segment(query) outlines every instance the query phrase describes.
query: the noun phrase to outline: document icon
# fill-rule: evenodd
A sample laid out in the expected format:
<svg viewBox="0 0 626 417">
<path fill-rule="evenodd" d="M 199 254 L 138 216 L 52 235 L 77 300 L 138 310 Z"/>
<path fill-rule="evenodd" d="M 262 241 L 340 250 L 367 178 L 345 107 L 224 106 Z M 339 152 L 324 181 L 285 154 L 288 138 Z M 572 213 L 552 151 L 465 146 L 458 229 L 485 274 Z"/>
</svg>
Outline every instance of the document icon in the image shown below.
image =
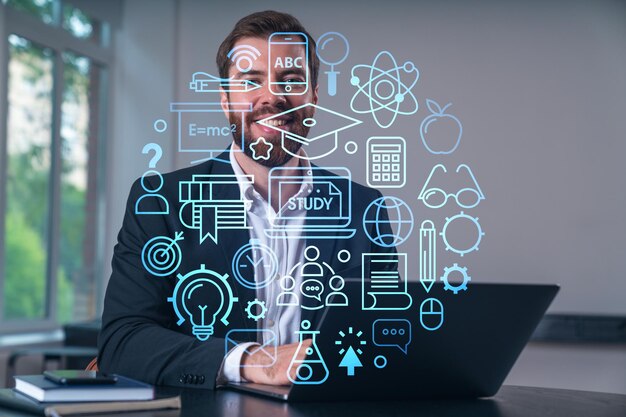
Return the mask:
<svg viewBox="0 0 626 417">
<path fill-rule="evenodd" d="M 252 357 L 259 357 L 263 359 L 255 365 L 241 365 L 241 367 L 268 367 L 273 366 L 276 361 L 277 355 L 277 338 L 275 333 L 270 329 L 233 329 L 226 334 L 225 341 L 225 354 L 242 342 L 255 341 L 260 345 L 253 345 L 246 348 L 245 353 Z"/>
<path fill-rule="evenodd" d="M 413 301 L 411 296 L 407 291 L 407 282 L 402 280 L 402 275 L 406 276 L 407 268 L 406 253 L 390 253 L 386 254 L 376 253 L 364 253 L 362 256 L 362 310 L 405 310 L 411 307 Z"/>
</svg>

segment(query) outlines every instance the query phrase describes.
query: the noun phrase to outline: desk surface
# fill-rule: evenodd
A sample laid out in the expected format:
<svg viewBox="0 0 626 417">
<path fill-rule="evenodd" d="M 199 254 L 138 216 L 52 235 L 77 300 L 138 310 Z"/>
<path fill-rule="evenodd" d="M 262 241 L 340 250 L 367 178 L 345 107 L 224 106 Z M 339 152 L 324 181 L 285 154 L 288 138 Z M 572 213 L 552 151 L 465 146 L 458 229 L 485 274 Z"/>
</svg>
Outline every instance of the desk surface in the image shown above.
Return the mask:
<svg viewBox="0 0 626 417">
<path fill-rule="evenodd" d="M 428 401 L 312 403 L 289 404 L 231 391 L 182 390 L 182 409 L 153 412 L 144 412 L 113 414 L 105 415 L 112 417 L 203 417 L 262 416 L 285 417 L 332 416 L 418 416 L 485 417 L 622 417 L 626 416 L 626 395 L 529 387 L 503 386 L 494 398 L 469 401 Z M 0 414 L 4 417 L 24 417 L 29 415 L 0 408 Z M 105 417 L 104 413 L 97 416 Z"/>
</svg>

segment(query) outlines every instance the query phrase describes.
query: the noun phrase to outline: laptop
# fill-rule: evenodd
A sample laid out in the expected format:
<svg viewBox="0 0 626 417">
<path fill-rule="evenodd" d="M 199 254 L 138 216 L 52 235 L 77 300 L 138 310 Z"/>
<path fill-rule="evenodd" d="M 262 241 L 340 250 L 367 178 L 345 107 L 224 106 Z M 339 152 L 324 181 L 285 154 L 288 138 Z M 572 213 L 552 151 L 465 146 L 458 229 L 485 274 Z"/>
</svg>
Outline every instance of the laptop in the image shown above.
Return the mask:
<svg viewBox="0 0 626 417">
<path fill-rule="evenodd" d="M 468 398 L 489 397 L 496 394 L 559 289 L 557 285 L 506 284 L 472 283 L 467 291 L 456 294 L 444 290 L 443 285 L 435 284 L 427 294 L 419 282 L 408 282 L 408 291 L 413 297 L 412 307 L 401 311 L 363 311 L 360 304 L 361 279 L 347 279 L 344 289 L 350 301 L 348 307 L 328 307 L 317 312 L 316 345 L 328 372 L 322 383 L 314 383 L 325 375 L 304 375 L 309 381 L 298 381 L 290 386 L 272 386 L 250 383 L 230 383 L 229 388 L 285 401 L 296 402 L 306 401 L 414 399 L 423 398 Z M 317 353 L 312 353 L 313 364 L 319 364 Z"/>
</svg>

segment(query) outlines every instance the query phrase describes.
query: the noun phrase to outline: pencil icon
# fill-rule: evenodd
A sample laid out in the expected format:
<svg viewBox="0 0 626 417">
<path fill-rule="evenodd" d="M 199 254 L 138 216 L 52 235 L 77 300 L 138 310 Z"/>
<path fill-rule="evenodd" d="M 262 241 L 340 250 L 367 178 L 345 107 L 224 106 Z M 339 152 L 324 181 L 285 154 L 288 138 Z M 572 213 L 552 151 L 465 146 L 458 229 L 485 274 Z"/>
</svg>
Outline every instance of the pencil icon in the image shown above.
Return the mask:
<svg viewBox="0 0 626 417">
<path fill-rule="evenodd" d="M 430 291 L 437 278 L 436 275 L 436 232 L 433 222 L 429 220 L 422 221 L 420 228 L 420 281 L 427 293 Z"/>
</svg>

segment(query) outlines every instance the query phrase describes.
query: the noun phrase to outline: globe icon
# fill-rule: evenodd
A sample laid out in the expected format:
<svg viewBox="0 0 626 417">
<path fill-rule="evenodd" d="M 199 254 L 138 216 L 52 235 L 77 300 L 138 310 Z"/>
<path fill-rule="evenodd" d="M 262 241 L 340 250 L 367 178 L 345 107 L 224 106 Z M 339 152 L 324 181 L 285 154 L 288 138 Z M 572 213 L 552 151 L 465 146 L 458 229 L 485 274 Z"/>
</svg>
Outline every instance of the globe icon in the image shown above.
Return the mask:
<svg viewBox="0 0 626 417">
<path fill-rule="evenodd" d="M 402 200 L 396 197 L 385 196 L 374 200 L 366 209 L 363 218 L 363 224 L 364 230 L 368 238 L 374 243 L 383 247 L 393 247 L 404 243 L 408 238 L 413 230 L 414 222 L 413 215 L 408 205 Z M 389 217 L 385 216 L 386 211 Z"/>
</svg>

